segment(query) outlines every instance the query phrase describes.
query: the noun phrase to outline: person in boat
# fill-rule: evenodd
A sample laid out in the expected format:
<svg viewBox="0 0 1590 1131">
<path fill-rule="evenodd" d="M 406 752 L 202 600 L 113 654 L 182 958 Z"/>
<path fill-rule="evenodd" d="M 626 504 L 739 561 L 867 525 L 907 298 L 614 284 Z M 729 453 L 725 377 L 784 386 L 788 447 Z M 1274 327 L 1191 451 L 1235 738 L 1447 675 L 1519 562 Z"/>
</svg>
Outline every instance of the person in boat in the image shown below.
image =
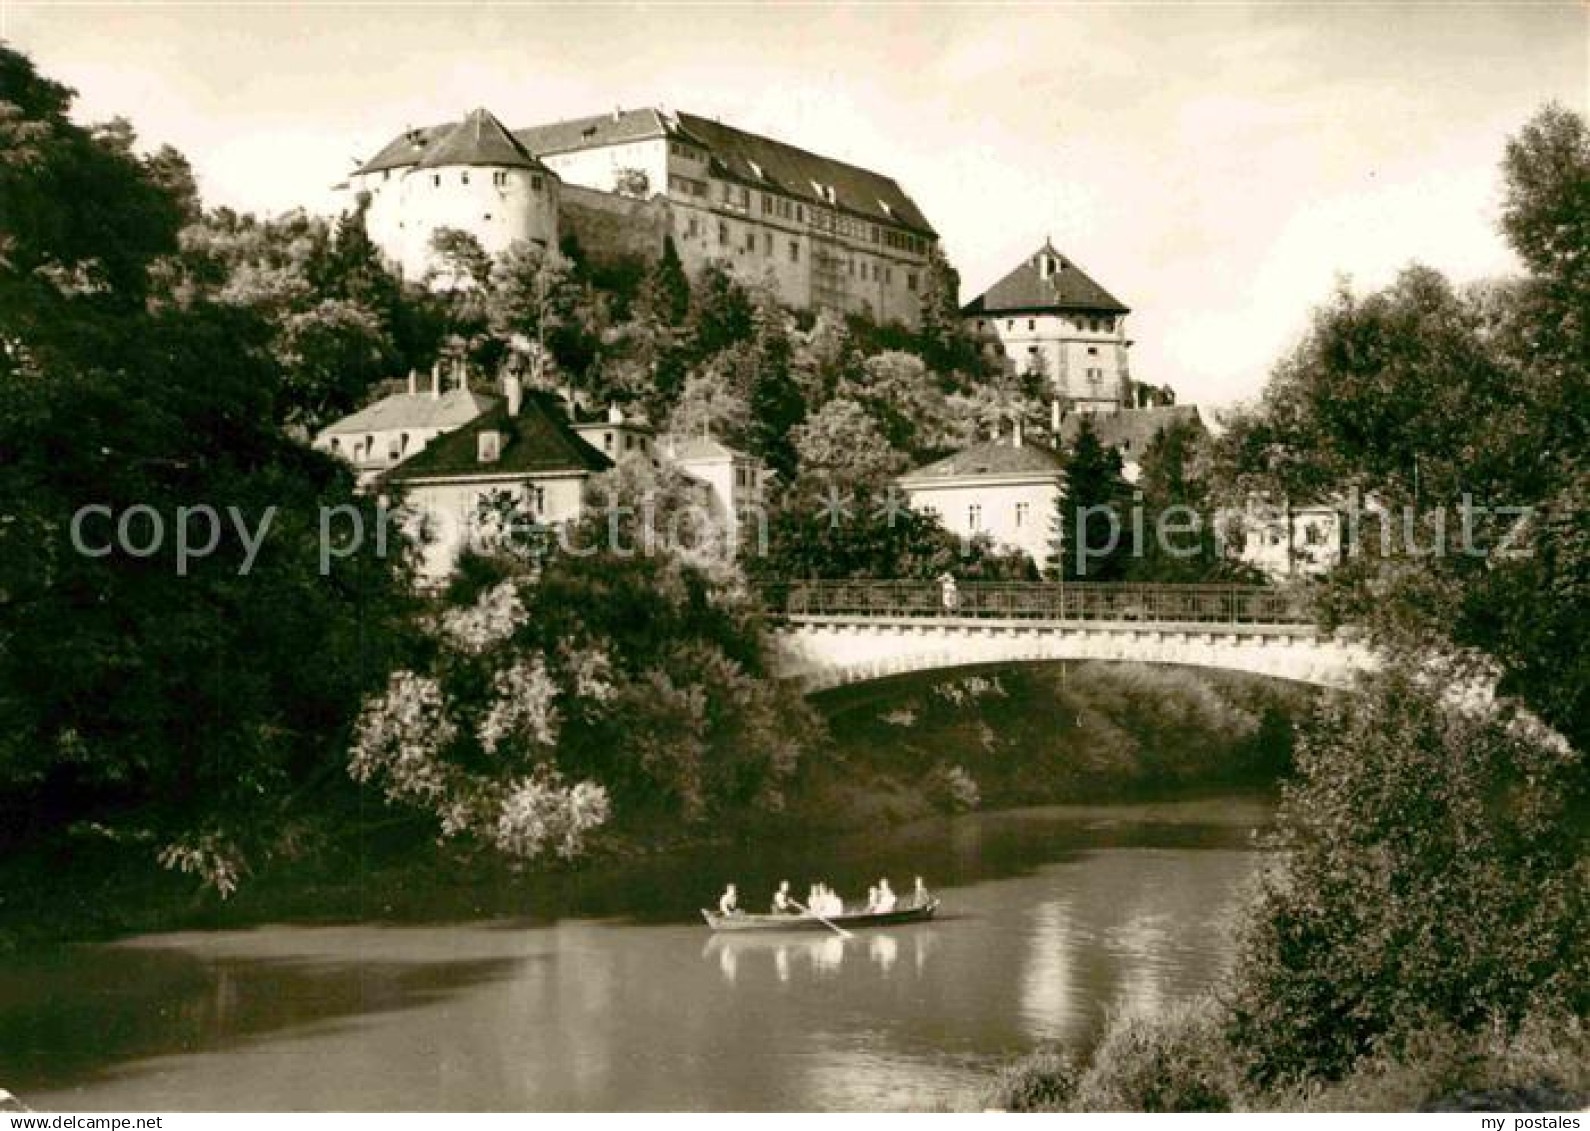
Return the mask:
<svg viewBox="0 0 1590 1131">
<path fill-rule="evenodd" d="M 931 900 L 931 894 L 926 887 L 922 876 L 915 876 L 914 889 L 911 897 L 913 905 L 917 907 L 926 907 Z"/>
<path fill-rule="evenodd" d="M 789 881 L 781 881 L 772 899 L 771 912 L 776 915 L 790 915 L 798 913 L 794 902 L 789 893 L 790 885 Z"/>
<path fill-rule="evenodd" d="M 880 880 L 876 893 L 875 908 L 877 914 L 888 914 L 895 910 L 898 902 L 897 897 L 890 887 L 887 878 Z"/>
<path fill-rule="evenodd" d="M 809 886 L 805 903 L 808 912 L 820 914 L 822 910 L 822 890 L 820 884 L 814 883 Z"/>
<path fill-rule="evenodd" d="M 729 883 L 719 901 L 718 910 L 720 915 L 727 917 L 739 914 L 737 886 L 733 883 Z"/>
<path fill-rule="evenodd" d="M 868 890 L 866 909 L 866 913 L 871 914 L 876 913 L 878 908 L 879 894 L 879 890 L 877 886 L 871 886 Z"/>
</svg>

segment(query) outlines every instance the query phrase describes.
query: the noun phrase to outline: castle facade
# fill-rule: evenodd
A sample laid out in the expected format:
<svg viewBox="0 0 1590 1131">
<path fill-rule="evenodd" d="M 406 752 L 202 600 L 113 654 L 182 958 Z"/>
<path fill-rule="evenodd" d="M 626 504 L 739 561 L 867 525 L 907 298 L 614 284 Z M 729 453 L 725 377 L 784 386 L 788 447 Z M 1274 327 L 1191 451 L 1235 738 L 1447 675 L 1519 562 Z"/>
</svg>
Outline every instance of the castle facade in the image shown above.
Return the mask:
<svg viewBox="0 0 1590 1131">
<path fill-rule="evenodd" d="M 482 108 L 456 123 L 406 130 L 351 175 L 346 188 L 368 203 L 367 224 L 372 238 L 409 278 L 423 278 L 434 268 L 430 238 L 441 227 L 469 231 L 493 255 L 518 239 L 553 246 L 570 233 L 588 253 L 657 256 L 670 238 L 689 274 L 715 262 L 746 283 L 772 285 L 784 303 L 802 309 L 865 314 L 878 321 L 915 325 L 937 234 L 910 196 L 891 177 L 695 115 L 646 108 L 511 130 Z"/>
</svg>

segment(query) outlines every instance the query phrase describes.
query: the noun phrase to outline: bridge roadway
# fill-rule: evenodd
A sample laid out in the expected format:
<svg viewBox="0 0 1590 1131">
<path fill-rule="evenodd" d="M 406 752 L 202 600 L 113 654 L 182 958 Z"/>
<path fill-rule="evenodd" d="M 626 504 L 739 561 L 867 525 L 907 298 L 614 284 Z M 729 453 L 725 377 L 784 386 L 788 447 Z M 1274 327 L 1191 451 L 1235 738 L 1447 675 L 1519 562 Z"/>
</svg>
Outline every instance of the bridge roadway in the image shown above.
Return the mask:
<svg viewBox="0 0 1590 1131">
<path fill-rule="evenodd" d="M 761 592 L 776 629 L 778 673 L 813 691 L 905 673 L 992 664 L 1090 660 L 1174 664 L 1244 672 L 1331 687 L 1348 687 L 1359 673 L 1376 667 L 1374 653 L 1350 630 L 1326 631 L 1315 623 L 1303 603 L 1289 593 L 1264 586 L 1017 583 L 959 583 L 948 597 L 939 583 L 810 581 L 767 584 Z"/>
</svg>

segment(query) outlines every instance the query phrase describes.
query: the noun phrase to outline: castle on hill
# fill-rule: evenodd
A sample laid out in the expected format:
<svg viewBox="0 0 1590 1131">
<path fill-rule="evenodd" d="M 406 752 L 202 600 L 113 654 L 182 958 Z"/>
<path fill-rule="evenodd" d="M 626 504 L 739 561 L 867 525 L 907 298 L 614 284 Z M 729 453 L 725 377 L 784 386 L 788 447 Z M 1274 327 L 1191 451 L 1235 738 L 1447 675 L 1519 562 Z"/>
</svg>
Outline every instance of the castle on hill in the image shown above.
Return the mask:
<svg viewBox="0 0 1590 1131">
<path fill-rule="evenodd" d="M 469 231 L 491 255 L 519 240 L 554 248 L 569 235 L 591 256 L 656 258 L 670 238 L 688 274 L 715 262 L 746 283 L 771 283 L 784 303 L 799 309 L 825 309 L 915 326 L 930 256 L 939 241 L 931 223 L 894 179 L 882 174 L 694 115 L 647 108 L 510 130 L 486 109 L 477 109 L 458 122 L 405 130 L 350 175 L 345 189 L 367 205 L 366 222 L 371 238 L 408 278 L 423 279 L 436 267 L 430 239 L 443 227 Z"/>
</svg>

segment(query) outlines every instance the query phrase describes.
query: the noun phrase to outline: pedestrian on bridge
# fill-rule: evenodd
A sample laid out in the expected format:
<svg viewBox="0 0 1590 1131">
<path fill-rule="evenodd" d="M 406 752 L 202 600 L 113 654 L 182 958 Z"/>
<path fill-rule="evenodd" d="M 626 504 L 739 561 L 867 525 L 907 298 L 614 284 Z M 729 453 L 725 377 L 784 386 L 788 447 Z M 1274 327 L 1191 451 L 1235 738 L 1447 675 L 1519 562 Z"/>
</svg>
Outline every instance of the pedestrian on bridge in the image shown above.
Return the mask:
<svg viewBox="0 0 1590 1131">
<path fill-rule="evenodd" d="M 953 616 L 959 606 L 959 594 L 954 576 L 947 571 L 938 578 L 941 588 L 941 598 L 945 616 Z"/>
</svg>

